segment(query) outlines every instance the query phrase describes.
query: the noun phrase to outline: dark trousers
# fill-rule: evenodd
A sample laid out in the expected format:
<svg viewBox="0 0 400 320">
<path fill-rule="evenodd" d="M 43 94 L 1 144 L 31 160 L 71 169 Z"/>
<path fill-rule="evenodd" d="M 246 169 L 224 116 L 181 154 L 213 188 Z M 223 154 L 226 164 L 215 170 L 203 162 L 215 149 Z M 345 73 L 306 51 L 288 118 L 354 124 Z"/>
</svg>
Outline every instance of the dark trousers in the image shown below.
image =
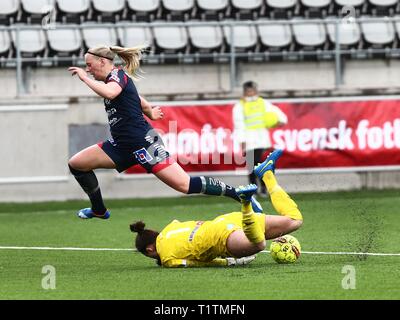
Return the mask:
<svg viewBox="0 0 400 320">
<path fill-rule="evenodd" d="M 265 153 L 268 151 L 272 151 L 272 149 L 256 149 L 254 150 L 250 150 L 246 151 L 246 164 L 248 169 L 249 175 L 248 174 L 249 182 L 252 184 L 256 184 L 259 188 L 259 192 L 257 193 L 266 194 L 266 188 L 264 182 L 255 175 L 253 171 L 255 165 L 264 161 L 265 159 Z"/>
</svg>

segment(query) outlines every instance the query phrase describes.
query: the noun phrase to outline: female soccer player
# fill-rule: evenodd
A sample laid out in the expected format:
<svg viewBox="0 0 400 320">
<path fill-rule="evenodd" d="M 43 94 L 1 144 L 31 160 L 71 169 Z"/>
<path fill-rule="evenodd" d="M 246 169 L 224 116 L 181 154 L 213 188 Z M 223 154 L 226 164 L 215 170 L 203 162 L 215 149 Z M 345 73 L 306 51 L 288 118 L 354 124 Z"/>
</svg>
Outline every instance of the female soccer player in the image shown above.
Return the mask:
<svg viewBox="0 0 400 320">
<path fill-rule="evenodd" d="M 97 94 L 104 98 L 105 109 L 107 113 L 112 139 L 89 147 L 74 155 L 68 162 L 70 170 L 80 185 L 90 198 L 91 208 L 80 209 L 78 216 L 83 219 L 97 218 L 108 219 L 110 215 L 104 204 L 97 178 L 93 171 L 98 168 L 115 169 L 121 172 L 134 165 L 138 164 L 145 168 L 148 173 L 152 173 L 167 185 L 180 192 L 188 194 L 199 193 L 210 195 L 223 195 L 240 201 L 233 188 L 216 179 L 207 177 L 190 177 L 180 166 L 169 157 L 169 153 L 165 150 L 162 139 L 145 119 L 143 113 L 153 120 L 157 120 L 163 117 L 162 110 L 158 107 L 153 108 L 144 98 L 140 97 L 132 80 L 128 75 L 129 73 L 134 79 L 140 77 L 140 60 L 145 47 L 125 48 L 116 46 L 110 47 L 102 46 L 89 49 L 85 56 L 86 70 L 76 67 L 70 67 L 68 70 L 75 75 Z M 125 70 L 116 67 L 112 61 L 118 55 L 125 64 Z M 251 201 L 255 211 L 263 211 L 253 196 Z M 89 77 L 88 73 L 93 76 L 94 80 Z"/>
<path fill-rule="evenodd" d="M 156 259 L 159 265 L 167 267 L 223 266 L 228 266 L 238 264 L 247 264 L 253 260 L 255 254 L 263 250 L 266 245 L 266 239 L 272 239 L 296 230 L 302 225 L 303 218 L 296 204 L 278 184 L 274 175 L 275 163 L 282 153 L 280 149 L 270 154 L 268 158 L 261 164 L 255 167 L 254 172 L 265 184 L 270 195 L 273 206 L 280 215 L 254 214 L 250 202 L 251 197 L 257 190 L 257 185 L 237 188 L 236 191 L 242 202 L 241 212 L 235 212 L 219 216 L 211 221 L 195 221 L 181 222 L 174 220 L 159 233 L 155 231 L 145 229 L 145 224 L 141 221 L 134 223 L 130 225 L 131 231 L 138 233 L 135 243 L 137 250 L 148 257 Z"/>
</svg>

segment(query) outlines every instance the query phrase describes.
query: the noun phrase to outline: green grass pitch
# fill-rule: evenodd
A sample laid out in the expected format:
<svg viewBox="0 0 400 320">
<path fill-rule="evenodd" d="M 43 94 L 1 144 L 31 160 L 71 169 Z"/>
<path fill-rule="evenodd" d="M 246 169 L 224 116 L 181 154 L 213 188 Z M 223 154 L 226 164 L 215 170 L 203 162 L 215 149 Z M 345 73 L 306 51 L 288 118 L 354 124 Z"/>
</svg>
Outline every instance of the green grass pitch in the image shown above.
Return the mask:
<svg viewBox="0 0 400 320">
<path fill-rule="evenodd" d="M 76 218 L 75 212 L 89 203 L 83 201 L 31 204 L 0 204 L 0 299 L 115 299 L 190 300 L 217 299 L 238 300 L 295 299 L 400 299 L 400 198 L 397 190 L 381 191 L 362 191 L 313 194 L 296 194 L 292 196 L 299 206 L 304 216 L 303 228 L 293 234 L 300 240 L 303 252 L 365 252 L 398 254 L 390 256 L 376 256 L 333 254 L 316 254 L 304 253 L 296 263 L 291 265 L 280 265 L 274 262 L 268 253 L 260 253 L 253 263 L 244 267 L 222 268 L 168 269 L 157 267 L 154 261 L 132 251 L 82 251 L 5 249 L 4 247 L 55 247 L 106 248 L 132 248 L 133 235 L 129 230 L 129 225 L 133 220 L 143 219 L 149 228 L 159 230 L 173 219 L 183 220 L 200 220 L 211 219 L 220 214 L 239 210 L 238 204 L 228 199 L 201 196 L 166 199 L 106 201 L 113 215 L 106 221 L 96 219 L 85 221 Z M 42 287 L 42 280 L 46 275 L 41 269 L 48 265 L 53 266 L 56 272 L 55 281 L 56 288 L 47 290 Z M 351 266 L 355 272 L 355 289 L 344 289 L 342 285 L 347 274 L 345 266 Z M 270 202 L 262 198 L 263 207 L 267 213 L 273 212 Z"/>
</svg>

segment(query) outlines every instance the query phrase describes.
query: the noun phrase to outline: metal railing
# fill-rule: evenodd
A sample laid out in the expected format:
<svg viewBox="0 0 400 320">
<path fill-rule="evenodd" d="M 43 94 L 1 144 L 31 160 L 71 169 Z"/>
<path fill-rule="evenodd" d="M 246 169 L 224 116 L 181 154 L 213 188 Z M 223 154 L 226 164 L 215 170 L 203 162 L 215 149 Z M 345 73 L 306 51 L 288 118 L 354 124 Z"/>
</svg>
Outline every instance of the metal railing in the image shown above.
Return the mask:
<svg viewBox="0 0 400 320">
<path fill-rule="evenodd" d="M 229 62 L 230 68 L 230 87 L 231 93 L 237 86 L 237 63 L 240 58 L 250 58 L 254 61 L 264 61 L 266 56 L 270 58 L 278 57 L 280 58 L 284 57 L 290 60 L 294 60 L 300 57 L 312 56 L 320 58 L 324 56 L 335 60 L 335 85 L 337 90 L 342 84 L 342 56 L 356 53 L 359 55 L 381 54 L 390 57 L 400 57 L 400 49 L 396 48 L 370 49 L 359 49 L 345 50 L 341 48 L 340 40 L 341 38 L 340 26 L 344 24 L 349 26 L 353 23 L 372 22 L 385 22 L 393 24 L 396 41 L 398 38 L 395 23 L 400 23 L 400 17 L 373 17 L 362 17 L 360 18 L 346 19 L 342 18 L 308 19 L 276 20 L 238 21 L 227 21 L 215 22 L 209 21 L 199 22 L 195 21 L 185 22 L 171 22 L 129 23 L 125 22 L 116 24 L 110 23 L 87 23 L 73 26 L 80 30 L 91 28 L 112 28 L 141 27 L 151 27 L 149 28 L 171 26 L 180 27 L 203 26 L 216 26 L 224 28 L 229 28 L 229 52 L 221 53 L 189 53 L 167 54 L 152 54 L 147 58 L 159 61 L 166 59 L 175 59 L 188 62 L 194 62 L 200 58 L 211 59 L 218 61 Z M 292 26 L 296 24 L 322 24 L 325 28 L 327 24 L 335 24 L 335 48 L 330 50 L 301 51 L 292 51 L 272 52 L 268 51 L 258 52 L 237 52 L 235 49 L 235 26 L 287 25 Z M 84 66 L 84 60 L 82 57 L 42 57 L 28 58 L 22 57 L 20 46 L 20 32 L 23 30 L 40 30 L 63 29 L 71 29 L 71 25 L 52 23 L 48 25 L 13 25 L 9 27 L 0 26 L 0 31 L 4 30 L 15 32 L 15 40 L 16 58 L 3 59 L 8 66 L 15 66 L 16 70 L 17 94 L 18 97 L 24 94 L 23 71 L 23 67 L 24 63 L 34 62 L 40 64 L 54 64 L 58 62 L 68 61 L 72 61 L 79 65 Z M 257 31 L 257 41 L 260 39 Z M 327 29 L 324 34 L 328 34 Z"/>
</svg>

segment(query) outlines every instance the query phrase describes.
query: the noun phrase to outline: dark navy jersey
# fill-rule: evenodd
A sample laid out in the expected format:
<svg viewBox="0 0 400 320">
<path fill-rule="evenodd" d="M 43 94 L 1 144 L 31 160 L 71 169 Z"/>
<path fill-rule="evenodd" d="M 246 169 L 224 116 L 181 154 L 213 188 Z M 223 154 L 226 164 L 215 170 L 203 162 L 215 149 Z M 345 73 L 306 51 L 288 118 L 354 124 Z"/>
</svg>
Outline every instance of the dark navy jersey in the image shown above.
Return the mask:
<svg viewBox="0 0 400 320">
<path fill-rule="evenodd" d="M 122 89 L 122 91 L 114 100 L 104 99 L 105 109 L 108 115 L 108 119 L 112 138 L 116 144 L 122 147 L 129 147 L 135 144 L 139 144 L 144 141 L 145 137 L 152 128 L 143 116 L 140 98 L 136 88 L 132 80 L 124 71 L 125 70 L 114 68 L 106 78 L 105 83 L 114 82 L 118 83 Z"/>
</svg>

